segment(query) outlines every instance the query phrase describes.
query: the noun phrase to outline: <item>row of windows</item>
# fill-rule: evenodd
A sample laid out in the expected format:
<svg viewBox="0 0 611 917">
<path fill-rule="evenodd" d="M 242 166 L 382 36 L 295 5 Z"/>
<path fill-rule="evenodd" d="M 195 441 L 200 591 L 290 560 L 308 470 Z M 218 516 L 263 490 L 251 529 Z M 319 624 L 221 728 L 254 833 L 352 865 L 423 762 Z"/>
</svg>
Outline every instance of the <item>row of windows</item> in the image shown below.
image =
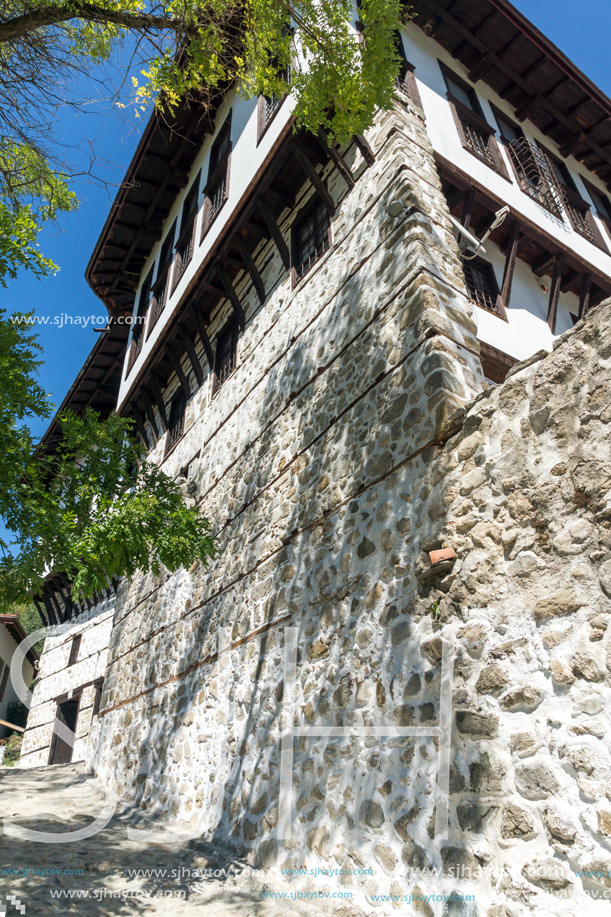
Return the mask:
<svg viewBox="0 0 611 917">
<path fill-rule="evenodd" d="M 293 226 L 293 270 L 295 279 L 300 280 L 329 248 L 331 244 L 331 225 L 329 212 L 325 203 L 316 198 L 302 213 Z M 212 385 L 212 396 L 216 394 L 223 384 L 236 369 L 240 328 L 236 318 L 232 317 L 223 328 L 217 338 L 214 362 Z M 187 399 L 182 389 L 171 401 L 165 450 L 166 456 L 182 437 L 185 431 L 185 419 Z"/>
<path fill-rule="evenodd" d="M 174 221 L 162 245 L 154 281 L 155 267 L 151 268 L 141 288 L 128 365 L 128 373 L 140 353 L 145 339 L 150 335 L 165 307 L 169 296 L 174 292 L 194 254 L 196 220 L 199 209 L 198 202 L 201 173 L 197 174 L 185 198 L 181 212 L 180 233 L 175 242 L 177 220 Z M 228 199 L 232 142 L 231 137 L 231 110 L 211 148 L 209 159 L 207 180 L 203 189 L 204 205 L 202 228 L 199 243 L 201 243 Z M 259 100 L 259 114 L 258 139 L 260 140 L 276 114 L 283 100 L 275 96 L 269 99 L 262 96 Z M 290 70 L 285 70 L 282 75 L 290 83 Z"/>
<path fill-rule="evenodd" d="M 224 326 L 217 339 L 213 372 L 212 391 L 213 397 L 237 367 L 237 351 L 240 329 L 236 318 L 232 317 Z M 173 398 L 170 404 L 167 435 L 166 439 L 164 457 L 168 455 L 184 434 L 187 400 L 186 393 L 181 389 Z"/>
<path fill-rule="evenodd" d="M 583 199 L 565 164 L 537 141 L 526 138 L 521 127 L 492 105 L 501 140 L 507 151 L 520 188 L 558 219 L 567 218 L 573 229 L 598 247 L 606 248 L 588 202 Z M 452 71 L 440 62 L 447 90 L 447 95 L 463 146 L 485 163 L 509 180 L 509 176 L 495 136 L 496 131 L 487 121 L 475 90 Z M 584 183 L 600 218 L 611 234 L 611 204 L 607 197 L 584 179 Z"/>
<path fill-rule="evenodd" d="M 463 260 L 462 264 L 465 281 L 470 300 L 479 307 L 502 319 L 507 320 L 505 308 L 493 265 L 482 258 L 478 257 L 472 260 Z M 576 315 L 571 315 L 573 322 L 577 321 Z"/>
</svg>

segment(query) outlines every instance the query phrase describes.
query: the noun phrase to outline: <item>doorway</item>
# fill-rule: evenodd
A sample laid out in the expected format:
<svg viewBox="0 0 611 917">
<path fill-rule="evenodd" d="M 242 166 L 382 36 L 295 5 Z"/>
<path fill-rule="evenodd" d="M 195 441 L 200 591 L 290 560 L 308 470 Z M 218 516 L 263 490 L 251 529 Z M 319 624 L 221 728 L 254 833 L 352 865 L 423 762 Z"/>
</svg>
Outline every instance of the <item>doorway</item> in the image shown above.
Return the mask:
<svg viewBox="0 0 611 917">
<path fill-rule="evenodd" d="M 56 716 L 59 721 L 73 733 L 75 734 L 80 702 L 80 696 L 81 695 L 57 704 L 57 711 Z M 50 749 L 49 764 L 63 764 L 71 762 L 73 753 L 73 746 L 63 739 L 54 731 Z"/>
</svg>

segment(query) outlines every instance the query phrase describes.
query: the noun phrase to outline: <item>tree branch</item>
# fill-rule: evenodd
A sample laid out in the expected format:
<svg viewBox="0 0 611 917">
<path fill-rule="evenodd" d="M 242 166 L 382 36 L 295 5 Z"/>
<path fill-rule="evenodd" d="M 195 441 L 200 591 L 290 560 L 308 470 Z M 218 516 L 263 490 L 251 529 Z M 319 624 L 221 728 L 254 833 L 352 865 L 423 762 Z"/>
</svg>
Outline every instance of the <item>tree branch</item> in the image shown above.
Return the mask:
<svg viewBox="0 0 611 917">
<path fill-rule="evenodd" d="M 63 5 L 52 4 L 11 19 L 0 21 L 0 42 L 12 41 L 41 28 L 74 19 L 78 19 L 102 23 L 111 23 L 136 31 L 165 31 L 182 32 L 186 31 L 183 21 L 164 16 L 157 16 L 145 13 L 131 13 L 114 8 L 108 8 L 89 3 L 84 3 L 77 6 L 67 7 Z"/>
</svg>

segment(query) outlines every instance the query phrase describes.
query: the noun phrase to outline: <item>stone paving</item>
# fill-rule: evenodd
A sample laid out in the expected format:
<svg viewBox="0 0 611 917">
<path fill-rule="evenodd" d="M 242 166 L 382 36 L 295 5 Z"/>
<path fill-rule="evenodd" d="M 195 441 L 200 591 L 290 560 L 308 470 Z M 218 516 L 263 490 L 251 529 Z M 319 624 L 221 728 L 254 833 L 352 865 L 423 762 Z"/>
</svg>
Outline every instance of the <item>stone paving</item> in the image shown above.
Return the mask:
<svg viewBox="0 0 611 917">
<path fill-rule="evenodd" d="M 129 840 L 128 827 L 161 829 L 160 825 L 145 826 L 137 813 L 120 805 L 104 830 L 84 840 L 68 843 L 41 843 L 6 835 L 6 823 L 37 831 L 70 832 L 91 823 L 104 808 L 104 792 L 82 764 L 24 769 L 0 767 L 0 795 L 3 826 L 0 835 L 0 915 L 6 907 L 6 917 L 20 914 L 19 906 L 8 898 L 13 895 L 25 908 L 25 916 L 77 914 L 99 917 L 110 915 L 196 915 L 200 917 L 276 917 L 289 914 L 304 917 L 327 914 L 337 917 L 366 917 L 363 911 L 342 903 L 335 907 L 319 899 L 313 904 L 301 900 L 276 901 L 262 898 L 262 894 L 273 880 L 261 871 L 252 870 L 247 878 L 236 876 L 225 879 L 201 877 L 206 870 L 239 870 L 247 866 L 244 860 L 202 840 L 164 845 Z M 130 876 L 130 870 L 158 871 L 156 876 Z M 270 888 L 290 893 L 292 887 L 286 882 Z M 159 875 L 160 870 L 168 870 L 168 875 Z"/>
</svg>

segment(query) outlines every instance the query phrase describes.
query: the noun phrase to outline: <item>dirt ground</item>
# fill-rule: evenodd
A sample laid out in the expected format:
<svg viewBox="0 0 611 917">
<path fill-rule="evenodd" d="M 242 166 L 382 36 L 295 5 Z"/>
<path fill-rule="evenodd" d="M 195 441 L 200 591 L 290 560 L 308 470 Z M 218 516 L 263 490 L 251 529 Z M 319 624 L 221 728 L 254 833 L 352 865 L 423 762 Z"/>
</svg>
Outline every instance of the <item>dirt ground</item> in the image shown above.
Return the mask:
<svg viewBox="0 0 611 917">
<path fill-rule="evenodd" d="M 52 833 L 74 831 L 90 824 L 104 809 L 105 795 L 81 763 L 26 769 L 0 767 L 0 808 L 3 827 L 0 834 L 0 917 L 77 914 L 98 917 L 110 915 L 181 915 L 203 917 L 263 917 L 329 915 L 336 917 L 369 917 L 362 910 L 348 904 L 327 902 L 318 898 L 316 890 L 298 889 L 285 882 L 275 885 L 269 874 L 249 869 L 245 861 L 200 839 L 186 842 L 153 843 L 128 838 L 128 827 L 143 827 L 137 813 L 119 805 L 106 827 L 89 837 L 71 842 L 48 843 L 12 835 L 11 829 L 27 829 Z M 271 897 L 277 892 L 310 896 L 310 900 Z M 221 878 L 212 874 L 224 869 Z"/>
</svg>

